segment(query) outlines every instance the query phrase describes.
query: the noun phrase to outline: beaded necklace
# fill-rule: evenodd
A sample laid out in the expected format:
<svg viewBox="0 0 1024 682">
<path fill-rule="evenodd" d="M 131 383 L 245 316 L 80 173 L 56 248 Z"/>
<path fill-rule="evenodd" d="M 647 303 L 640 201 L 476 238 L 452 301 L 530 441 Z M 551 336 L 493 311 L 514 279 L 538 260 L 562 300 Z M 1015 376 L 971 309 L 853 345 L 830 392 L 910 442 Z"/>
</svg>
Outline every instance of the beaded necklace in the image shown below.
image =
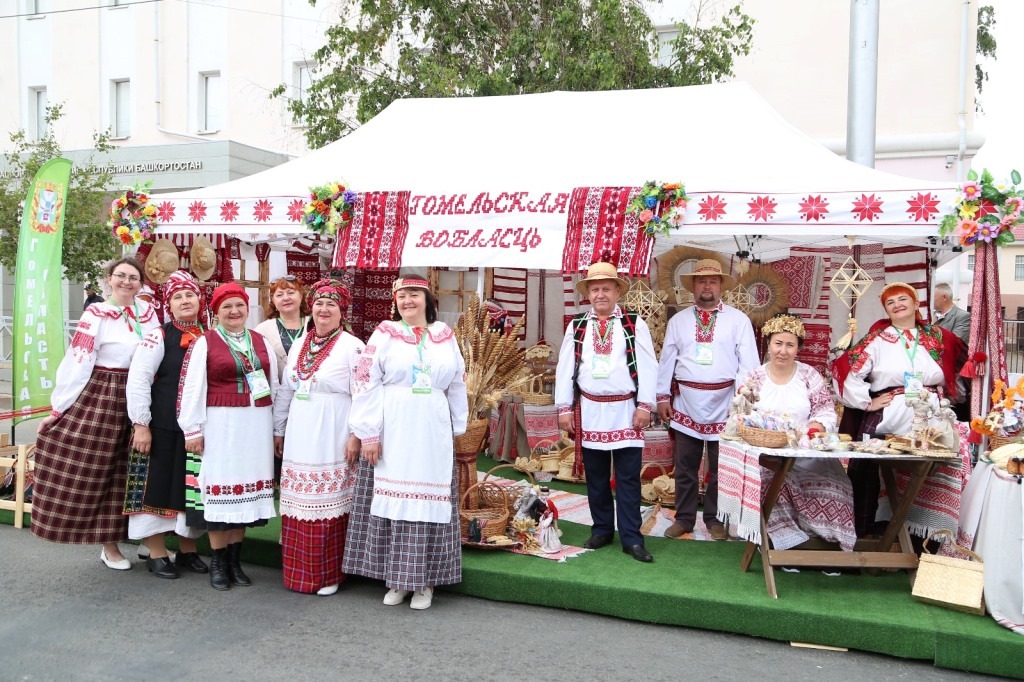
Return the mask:
<svg viewBox="0 0 1024 682">
<path fill-rule="evenodd" d="M 328 356 L 340 335 L 340 327 L 324 336 L 316 335 L 315 330 L 311 331 L 305 336 L 296 365 L 296 373 L 300 380 L 307 380 L 315 374 Z"/>
</svg>

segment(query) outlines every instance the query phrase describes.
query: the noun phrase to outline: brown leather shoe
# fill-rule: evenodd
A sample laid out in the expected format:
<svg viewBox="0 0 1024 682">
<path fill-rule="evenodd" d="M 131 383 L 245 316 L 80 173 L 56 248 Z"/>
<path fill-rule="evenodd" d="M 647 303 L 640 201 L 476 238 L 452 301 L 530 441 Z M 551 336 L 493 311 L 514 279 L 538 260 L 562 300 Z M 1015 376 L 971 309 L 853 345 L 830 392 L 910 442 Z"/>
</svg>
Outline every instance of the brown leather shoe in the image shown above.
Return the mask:
<svg viewBox="0 0 1024 682">
<path fill-rule="evenodd" d="M 688 529 L 678 522 L 674 522 L 670 527 L 666 529 L 664 533 L 666 537 L 675 538 L 677 539 L 686 534 L 689 534 L 693 532 L 692 528 Z"/>
<path fill-rule="evenodd" d="M 708 529 L 711 536 L 714 540 L 728 540 L 728 534 L 727 530 L 723 524 L 718 523 L 710 526 Z"/>
</svg>

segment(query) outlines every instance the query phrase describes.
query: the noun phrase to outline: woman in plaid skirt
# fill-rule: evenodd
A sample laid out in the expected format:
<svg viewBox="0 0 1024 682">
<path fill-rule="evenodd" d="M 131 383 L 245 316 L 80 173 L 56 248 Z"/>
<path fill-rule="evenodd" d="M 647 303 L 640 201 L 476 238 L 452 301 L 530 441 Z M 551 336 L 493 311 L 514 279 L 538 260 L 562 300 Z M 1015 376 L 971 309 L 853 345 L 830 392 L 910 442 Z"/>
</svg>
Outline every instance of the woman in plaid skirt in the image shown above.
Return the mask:
<svg viewBox="0 0 1024 682">
<path fill-rule="evenodd" d="M 412 591 L 411 608 L 424 610 L 431 605 L 434 586 L 461 582 L 461 555 L 453 436 L 465 433 L 468 410 L 464 362 L 451 328 L 436 319 L 436 304 L 425 279 L 401 278 L 392 285 L 396 310 L 391 321 L 381 322 L 369 340 L 355 374 L 355 395 L 349 424 L 362 443 L 351 520 L 343 564 L 343 571 L 382 580 L 390 589 L 383 600 L 386 605 L 400 605 Z"/>
<path fill-rule="evenodd" d="M 102 544 L 100 560 L 111 569 L 126 570 L 132 566 L 118 548 L 118 542 L 127 538 L 127 518 L 123 515 L 130 434 L 130 425 L 126 404 L 127 369 L 142 338 L 159 324 L 152 306 L 135 298 L 142 285 L 143 269 L 133 258 L 123 258 L 113 262 L 105 272 L 112 293 L 108 301 L 91 305 L 82 315 L 71 344 L 58 369 L 51 399 L 52 413 L 39 424 L 31 528 L 35 536 L 59 543 Z"/>
<path fill-rule="evenodd" d="M 282 559 L 284 584 L 289 590 L 326 596 L 334 594 L 345 577 L 340 568 L 354 484 L 354 468 L 349 465 L 359 454 L 360 444 L 349 428 L 349 414 L 352 402 L 352 378 L 364 344 L 342 329 L 342 320 L 350 302 L 349 290 L 336 280 L 323 279 L 311 286 L 306 302 L 312 312 L 311 329 L 291 347 L 282 383 L 275 396 L 275 455 L 283 456 L 280 497 Z"/>
</svg>

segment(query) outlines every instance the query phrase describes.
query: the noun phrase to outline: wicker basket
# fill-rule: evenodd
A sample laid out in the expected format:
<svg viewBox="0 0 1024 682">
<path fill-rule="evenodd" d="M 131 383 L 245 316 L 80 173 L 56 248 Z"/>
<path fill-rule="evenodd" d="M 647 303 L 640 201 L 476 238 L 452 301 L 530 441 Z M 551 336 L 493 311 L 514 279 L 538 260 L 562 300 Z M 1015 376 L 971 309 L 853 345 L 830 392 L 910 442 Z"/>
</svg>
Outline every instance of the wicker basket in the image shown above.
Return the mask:
<svg viewBox="0 0 1024 682">
<path fill-rule="evenodd" d="M 559 469 L 556 478 L 563 481 L 577 483 L 582 483 L 586 481 L 585 472 L 584 475 L 578 478 L 573 476 L 572 472 L 575 459 L 575 451 L 573 446 L 561 450 L 561 458 L 559 461 Z"/>
<path fill-rule="evenodd" d="M 738 427 L 739 435 L 749 444 L 756 447 L 773 448 L 778 448 L 787 447 L 789 443 L 788 433 L 781 431 L 775 431 L 746 426 L 741 423 Z"/>
<path fill-rule="evenodd" d="M 462 497 L 459 514 L 461 538 L 467 539 L 469 535 L 469 524 L 475 519 L 483 525 L 481 529 L 481 540 L 486 542 L 487 538 L 506 534 L 509 518 L 509 506 L 504 489 L 496 483 L 482 482 L 470 487 Z M 477 500 L 478 508 L 466 508 L 471 497 Z"/>
<path fill-rule="evenodd" d="M 985 606 L 983 597 L 984 579 L 984 568 L 981 558 L 970 550 L 953 544 L 958 551 L 974 558 L 974 562 L 952 557 L 931 555 L 925 545 L 924 553 L 920 557 L 920 561 L 912 591 L 913 597 L 920 601 L 975 615 L 985 615 Z M 947 535 L 953 537 L 951 531 L 941 531 L 933 535 Z"/>
<path fill-rule="evenodd" d="M 1005 445 L 1022 442 L 1022 439 L 1020 435 L 1014 436 L 1008 436 L 990 435 L 988 437 L 989 443 L 988 448 L 989 452 Z"/>
<path fill-rule="evenodd" d="M 649 467 L 658 467 L 661 471 L 661 475 L 668 475 L 668 471 L 664 465 L 652 462 L 643 465 L 640 472 L 641 488 L 641 497 L 642 501 L 652 504 L 661 504 L 662 501 L 652 483 L 644 483 L 644 475 Z"/>
<path fill-rule="evenodd" d="M 531 486 L 536 485 L 536 481 L 532 473 L 528 471 L 522 471 L 510 464 L 502 464 L 492 468 L 486 472 L 483 478 L 480 482 L 482 484 L 487 483 L 491 486 L 496 485 L 487 481 L 495 471 L 506 468 L 511 468 L 526 474 L 529 480 Z M 503 491 L 505 506 L 511 517 L 513 510 L 513 506 L 517 500 L 514 496 L 508 494 L 504 487 L 498 485 Z M 490 507 L 495 500 L 495 497 L 486 497 Z M 487 496 L 491 495 L 489 486 L 481 494 Z"/>
<path fill-rule="evenodd" d="M 537 375 L 528 382 L 527 387 L 522 393 L 523 403 L 538 406 L 546 406 L 554 404 L 554 400 L 553 395 L 544 392 L 543 387 L 543 376 Z"/>
</svg>

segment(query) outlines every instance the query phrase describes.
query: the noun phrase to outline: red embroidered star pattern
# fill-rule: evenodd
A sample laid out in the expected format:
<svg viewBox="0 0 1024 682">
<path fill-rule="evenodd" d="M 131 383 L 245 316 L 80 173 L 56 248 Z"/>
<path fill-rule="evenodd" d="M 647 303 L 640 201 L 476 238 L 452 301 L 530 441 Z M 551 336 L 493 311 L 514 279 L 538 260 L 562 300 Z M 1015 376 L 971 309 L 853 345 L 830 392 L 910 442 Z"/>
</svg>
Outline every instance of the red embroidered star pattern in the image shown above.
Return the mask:
<svg viewBox="0 0 1024 682">
<path fill-rule="evenodd" d="M 207 208 L 203 202 L 197 200 L 189 205 L 189 217 L 192 222 L 199 222 L 205 219 Z"/>
<path fill-rule="evenodd" d="M 305 205 L 302 199 L 294 199 L 289 205 L 287 209 L 287 215 L 292 222 L 300 222 L 302 219 Z"/>
<path fill-rule="evenodd" d="M 271 216 L 273 207 L 272 203 L 268 200 L 262 199 L 255 203 L 254 208 L 254 219 L 258 222 L 267 222 Z"/>
<path fill-rule="evenodd" d="M 226 222 L 232 222 L 237 218 L 239 211 L 239 206 L 237 202 L 229 200 L 223 203 L 220 208 L 221 215 L 221 219 Z"/>
<path fill-rule="evenodd" d="M 860 198 L 855 200 L 853 203 L 852 213 L 862 222 L 866 220 L 870 222 L 876 217 L 882 213 L 882 205 L 884 202 L 880 199 L 876 198 L 875 194 L 869 195 L 862 194 Z"/>
<path fill-rule="evenodd" d="M 799 212 L 804 218 L 808 222 L 812 220 L 818 221 L 828 213 L 828 201 L 820 195 L 815 196 L 809 195 L 800 202 L 800 208 Z"/>
<path fill-rule="evenodd" d="M 908 209 L 905 211 L 913 216 L 914 221 L 928 221 L 939 212 L 939 199 L 935 197 L 929 192 L 924 194 L 919 193 L 908 200 Z"/>
<path fill-rule="evenodd" d="M 699 203 L 700 209 L 698 213 L 704 221 L 717 221 L 720 216 L 724 215 L 727 204 L 718 194 L 714 196 L 709 196 Z"/>
<path fill-rule="evenodd" d="M 774 200 L 767 196 L 758 196 L 752 201 L 748 203 L 749 208 L 748 213 L 755 221 L 759 220 L 767 222 L 770 219 L 775 217 L 775 210 L 778 204 Z"/>
<path fill-rule="evenodd" d="M 176 209 L 173 203 L 169 201 L 162 201 L 157 208 L 159 222 L 168 222 L 174 219 Z"/>
</svg>

